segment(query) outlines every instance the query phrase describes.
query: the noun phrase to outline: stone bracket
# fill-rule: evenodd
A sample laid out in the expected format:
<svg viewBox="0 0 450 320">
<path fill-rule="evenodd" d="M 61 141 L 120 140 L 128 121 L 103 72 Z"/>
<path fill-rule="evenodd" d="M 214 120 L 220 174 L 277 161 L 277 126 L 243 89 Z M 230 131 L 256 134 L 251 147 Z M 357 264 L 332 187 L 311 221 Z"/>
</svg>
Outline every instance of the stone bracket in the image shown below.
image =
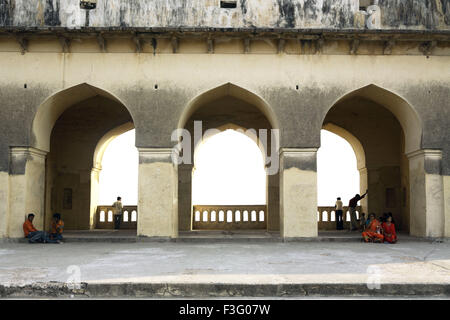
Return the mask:
<svg viewBox="0 0 450 320">
<path fill-rule="evenodd" d="M 244 41 L 244 53 L 246 54 L 250 53 L 250 40 L 249 38 L 245 38 Z"/>
<path fill-rule="evenodd" d="M 156 38 L 152 38 L 151 41 L 151 45 L 153 49 L 153 55 L 157 54 L 156 53 L 157 45 L 157 40 Z"/>
<path fill-rule="evenodd" d="M 285 48 L 285 46 L 286 40 L 282 38 L 281 37 L 278 41 L 277 52 L 279 54 L 284 52 Z"/>
<path fill-rule="evenodd" d="M 17 42 L 18 42 L 21 48 L 21 52 L 23 56 L 28 50 L 28 40 L 22 35 L 16 35 L 15 37 Z"/>
<path fill-rule="evenodd" d="M 207 41 L 208 53 L 210 54 L 214 53 L 214 39 L 213 39 L 210 37 L 208 37 Z"/>
<path fill-rule="evenodd" d="M 99 46 L 101 52 L 105 53 L 106 51 L 106 42 L 105 38 L 104 38 L 102 33 L 101 33 L 97 35 L 97 42 Z"/>
<path fill-rule="evenodd" d="M 133 40 L 135 44 L 135 51 L 136 53 L 140 53 L 142 52 L 143 42 L 141 38 L 136 35 L 133 38 Z"/>
<path fill-rule="evenodd" d="M 427 56 L 431 55 L 433 50 L 434 50 L 437 45 L 437 41 L 433 40 L 434 41 L 430 41 L 422 43 L 419 47 L 419 49 L 423 54 L 423 55 Z"/>
<path fill-rule="evenodd" d="M 351 39 L 350 46 L 350 54 L 352 55 L 356 55 L 360 44 L 360 40 L 358 39 L 353 39 L 352 41 Z"/>
<path fill-rule="evenodd" d="M 315 46 L 315 53 L 320 54 L 323 52 L 323 49 L 325 41 L 321 36 L 317 41 L 316 39 Z"/>
<path fill-rule="evenodd" d="M 393 49 L 395 45 L 395 41 L 393 40 L 387 40 L 389 41 L 385 41 L 383 50 L 383 54 L 386 55 L 390 55 L 392 53 L 392 49 Z"/>
<path fill-rule="evenodd" d="M 178 52 L 179 45 L 179 41 L 177 37 L 173 36 L 171 39 L 172 50 L 172 54 L 173 52 L 174 54 Z"/>
<path fill-rule="evenodd" d="M 63 53 L 68 53 L 70 49 L 70 39 L 63 36 L 59 36 L 58 39 L 62 48 Z"/>
</svg>

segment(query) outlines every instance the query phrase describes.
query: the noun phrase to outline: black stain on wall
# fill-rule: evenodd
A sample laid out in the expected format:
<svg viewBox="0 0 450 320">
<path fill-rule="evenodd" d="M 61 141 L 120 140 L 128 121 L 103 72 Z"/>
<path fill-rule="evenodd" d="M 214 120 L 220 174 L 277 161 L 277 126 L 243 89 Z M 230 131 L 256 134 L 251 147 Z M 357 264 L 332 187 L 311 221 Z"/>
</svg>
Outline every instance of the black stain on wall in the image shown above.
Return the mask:
<svg viewBox="0 0 450 320">
<path fill-rule="evenodd" d="M 294 28 L 295 26 L 295 6 L 292 2 L 291 0 L 277 0 L 279 6 L 279 10 L 280 16 L 278 22 L 278 26 L 281 27 Z M 284 26 L 280 24 L 284 21 Z"/>
<path fill-rule="evenodd" d="M 283 169 L 286 169 L 295 168 L 306 171 L 310 171 L 317 172 L 317 158 L 315 153 L 313 154 L 307 155 L 303 154 L 299 155 L 284 155 L 283 158 Z"/>
<path fill-rule="evenodd" d="M 60 9 L 60 0 L 55 0 L 57 1 L 51 0 L 47 0 L 45 5 L 44 18 L 45 25 L 52 26 L 60 26 L 61 24 L 59 13 Z M 55 7 L 54 5 L 55 2 Z"/>
<path fill-rule="evenodd" d="M 10 158 L 9 173 L 11 175 L 24 175 L 25 173 L 26 168 L 26 164 L 28 160 L 31 160 L 31 157 L 27 155 L 22 155 L 24 156 L 15 157 L 14 159 Z"/>
<path fill-rule="evenodd" d="M 13 18 L 15 6 L 15 0 L 0 0 L 0 26 L 9 26 L 13 24 Z"/>
<path fill-rule="evenodd" d="M 119 23 L 120 27 L 127 27 L 127 24 L 125 20 L 126 13 L 127 9 L 126 5 L 122 2 L 120 8 L 119 19 Z"/>
<path fill-rule="evenodd" d="M 450 0 L 441 0 L 441 4 L 443 12 L 445 24 L 448 25 L 450 25 Z"/>
<path fill-rule="evenodd" d="M 243 15 L 247 14 L 247 5 L 246 0 L 241 0 L 240 3 L 240 5 L 241 11 Z"/>
<path fill-rule="evenodd" d="M 401 26 L 424 26 L 428 29 L 435 29 L 439 27 L 439 17 L 444 14 L 444 20 L 447 26 L 449 24 L 450 16 L 449 10 L 450 2 L 449 0 L 379 0 L 379 4 L 382 14 L 381 16 L 382 24 L 395 28 Z M 437 3 L 440 1 L 443 12 L 439 12 Z"/>
<path fill-rule="evenodd" d="M 428 174 L 432 174 L 441 175 L 442 173 L 442 161 L 439 159 L 425 159 L 424 168 L 426 173 Z"/>
</svg>

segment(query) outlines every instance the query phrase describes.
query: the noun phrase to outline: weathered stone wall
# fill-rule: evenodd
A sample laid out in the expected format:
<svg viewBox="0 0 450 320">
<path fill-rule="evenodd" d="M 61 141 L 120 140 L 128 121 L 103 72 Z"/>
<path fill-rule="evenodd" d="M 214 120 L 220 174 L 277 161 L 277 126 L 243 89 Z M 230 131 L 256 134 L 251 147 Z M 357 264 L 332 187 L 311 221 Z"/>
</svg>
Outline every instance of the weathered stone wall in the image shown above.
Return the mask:
<svg viewBox="0 0 450 320">
<path fill-rule="evenodd" d="M 1 38 L 0 44 L 0 172 L 9 172 L 8 177 L 0 173 L 0 203 L 10 203 L 0 207 L 0 221 L 15 219 L 11 235 L 20 237 L 24 213 L 43 207 L 32 192 L 41 193 L 41 188 L 31 188 L 26 194 L 20 191 L 45 169 L 41 161 L 27 163 L 24 157 L 15 160 L 10 151 L 14 147 L 39 148 L 33 123 L 39 121 L 51 131 L 53 124 L 38 117 L 40 111 L 56 115 L 57 108 L 46 109 L 44 102 L 68 108 L 90 97 L 107 93 L 114 102 L 121 102 L 128 110 L 136 127 L 136 145 L 141 149 L 140 180 L 140 211 L 151 214 L 141 224 L 139 234 L 148 235 L 175 236 L 178 224 L 174 217 L 167 214 L 177 211 L 177 172 L 170 162 L 171 135 L 194 102 L 221 87 L 238 87 L 249 100 L 262 101 L 261 105 L 254 103 L 280 131 L 281 145 L 284 151 L 282 158 L 285 171 L 280 172 L 280 209 L 293 210 L 280 216 L 283 235 L 294 237 L 299 235 L 294 228 L 289 228 L 289 223 L 304 223 L 312 229 L 316 223 L 309 217 L 296 217 L 295 212 L 307 212 L 315 216 L 316 194 L 315 149 L 320 146 L 320 132 L 325 118 L 330 109 L 350 93 L 361 92 L 363 98 L 374 100 L 387 98 L 381 104 L 395 114 L 406 135 L 407 153 L 419 149 L 442 150 L 442 161 L 428 151 L 416 161 L 417 166 L 409 168 L 413 174 L 411 194 L 420 194 L 411 209 L 416 218 L 423 216 L 422 205 L 431 217 L 423 220 L 431 227 L 411 229 L 418 235 L 431 235 L 440 218 L 438 205 L 433 206 L 432 188 L 422 182 L 436 180 L 435 184 L 438 194 L 445 187 L 445 199 L 439 195 L 436 199 L 445 201 L 447 217 L 450 213 L 448 197 L 450 169 L 450 144 L 449 137 L 450 120 L 448 67 L 449 63 L 448 47 L 442 46 L 440 55 L 408 54 L 385 55 L 379 54 L 353 55 L 346 53 L 313 54 L 267 53 L 252 45 L 250 54 L 216 52 L 212 55 L 197 49 L 199 45 L 205 46 L 205 41 L 182 39 L 178 53 L 173 54 L 170 48 L 163 52 L 135 52 L 130 40 L 110 40 L 107 53 L 100 51 L 95 39 L 80 40 L 74 39 L 70 52 L 62 53 L 57 37 L 52 39 L 30 38 L 30 50 L 22 55 L 14 38 Z M 153 183 L 164 183 L 165 192 L 148 187 Z M 149 226 L 155 222 L 166 224 L 161 230 Z M 302 189 L 309 189 L 304 201 L 298 195 Z M 371 88 L 372 96 L 365 96 L 362 88 Z M 302 231 L 301 235 L 315 236 L 311 230 Z M 411 219 L 417 226 L 423 222 L 419 219 Z M 166 175 L 165 180 L 159 177 L 159 171 Z M 297 179 L 303 179 L 308 183 L 298 184 Z M 420 137 L 411 143 L 411 136 L 416 136 Z M 437 180 L 444 176 L 444 183 Z M 414 115 L 420 120 L 414 123 Z M 405 102 L 397 104 L 398 98 Z M 225 42 L 224 46 L 234 44 Z"/>
<path fill-rule="evenodd" d="M 233 9 L 220 8 L 220 0 L 98 0 L 97 9 L 89 11 L 88 16 L 85 9 L 80 9 L 78 0 L 0 0 L 0 26 L 33 27 L 58 27 L 77 28 L 86 26 L 95 27 L 203 27 L 226 28 L 324 28 L 331 29 L 368 28 L 367 24 L 363 22 L 368 16 L 366 12 L 359 11 L 360 5 L 359 0 L 250 0 L 237 0 L 237 7 Z M 378 29 L 450 29 L 450 5 L 448 0 L 378 0 L 370 3 L 378 2 L 381 15 L 380 21 L 368 27 Z"/>
<path fill-rule="evenodd" d="M 167 147 L 174 145 L 170 140 L 172 130 L 176 128 L 182 114 L 192 100 L 200 94 L 229 82 L 249 90 L 266 101 L 276 116 L 280 129 L 282 146 L 319 147 L 320 131 L 324 117 L 333 104 L 346 94 L 369 84 L 374 83 L 404 98 L 416 111 L 423 127 L 421 148 L 442 149 L 444 158 L 442 172 L 450 176 L 450 143 L 447 138 L 449 125 L 449 89 L 448 76 L 442 72 L 448 64 L 448 57 L 401 56 L 397 57 L 344 56 L 242 55 L 161 55 L 107 54 L 90 53 L 68 54 L 63 64 L 63 55 L 59 53 L 36 53 L 0 52 L 0 68 L 2 75 L 0 82 L 0 135 L 0 171 L 9 171 L 9 146 L 32 146 L 32 123 L 39 106 L 53 94 L 63 89 L 86 82 L 103 89 L 120 98 L 129 110 L 134 120 L 137 131 L 136 146 Z"/>
</svg>

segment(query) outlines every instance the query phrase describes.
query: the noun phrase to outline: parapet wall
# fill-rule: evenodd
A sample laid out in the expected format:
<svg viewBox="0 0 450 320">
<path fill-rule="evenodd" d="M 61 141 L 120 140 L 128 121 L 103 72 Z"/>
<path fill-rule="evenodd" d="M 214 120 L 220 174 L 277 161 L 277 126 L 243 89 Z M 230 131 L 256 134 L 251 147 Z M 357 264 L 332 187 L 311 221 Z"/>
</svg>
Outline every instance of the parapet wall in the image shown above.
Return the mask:
<svg viewBox="0 0 450 320">
<path fill-rule="evenodd" d="M 450 30 L 450 0 L 444 0 L 276 0 L 226 0 L 227 3 L 235 3 L 236 8 L 221 8 L 221 0 L 97 0 L 97 8 L 89 11 L 80 8 L 80 0 L 0 0 L 0 29 L 21 27 L 28 28 L 63 27 L 74 29 L 86 27 L 109 28 L 113 27 L 128 28 L 174 27 L 211 28 L 292 28 L 309 29 L 396 29 L 419 30 Z"/>
</svg>

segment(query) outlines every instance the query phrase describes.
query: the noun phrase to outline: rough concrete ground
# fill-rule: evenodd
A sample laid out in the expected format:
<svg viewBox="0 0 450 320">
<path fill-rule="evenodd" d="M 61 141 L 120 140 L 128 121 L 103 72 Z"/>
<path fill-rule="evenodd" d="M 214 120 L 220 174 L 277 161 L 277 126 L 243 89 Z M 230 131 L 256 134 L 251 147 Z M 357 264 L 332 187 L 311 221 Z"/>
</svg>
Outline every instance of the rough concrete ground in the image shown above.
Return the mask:
<svg viewBox="0 0 450 320">
<path fill-rule="evenodd" d="M 168 242 L 158 243 L 80 243 L 50 244 L 0 243 L 0 285 L 4 287 L 12 286 L 16 287 L 40 283 L 60 282 L 65 283 L 77 276 L 79 270 L 80 281 L 89 285 L 146 284 L 182 284 L 188 287 L 210 284 L 271 286 L 285 284 L 363 285 L 381 283 L 381 293 L 384 284 L 435 285 L 445 285 L 447 292 L 450 285 L 450 245 L 448 241 L 440 242 L 409 241 L 392 245 L 387 244 L 341 243 L 337 242 L 249 243 L 175 243 Z"/>
</svg>

